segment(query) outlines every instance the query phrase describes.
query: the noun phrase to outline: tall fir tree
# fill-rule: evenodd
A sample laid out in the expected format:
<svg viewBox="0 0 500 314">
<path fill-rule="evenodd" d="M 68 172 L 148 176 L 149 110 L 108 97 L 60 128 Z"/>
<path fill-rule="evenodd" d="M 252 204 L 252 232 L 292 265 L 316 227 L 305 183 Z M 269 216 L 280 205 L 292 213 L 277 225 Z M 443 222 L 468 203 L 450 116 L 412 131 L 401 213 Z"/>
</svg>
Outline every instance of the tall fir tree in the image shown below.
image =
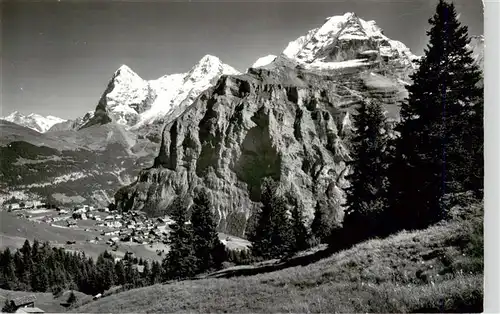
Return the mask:
<svg viewBox="0 0 500 314">
<path fill-rule="evenodd" d="M 172 230 L 169 235 L 170 250 L 169 251 L 163 262 L 164 274 L 166 280 L 175 279 L 181 279 L 193 276 L 196 272 L 196 258 L 193 243 L 193 232 L 190 224 L 188 224 L 187 211 L 187 204 L 185 196 L 178 196 L 175 200 L 172 206 L 172 219 L 176 222 L 170 226 Z"/>
<path fill-rule="evenodd" d="M 116 263 L 115 264 L 115 282 L 119 285 L 123 285 L 126 283 L 125 268 L 125 267 L 122 260 L 120 260 Z"/>
<path fill-rule="evenodd" d="M 293 206 L 291 212 L 291 226 L 293 238 L 292 248 L 292 252 L 296 252 L 307 249 L 309 237 L 309 233 L 305 224 L 304 210 L 304 206 L 302 202 L 295 197 L 291 196 L 290 197 L 293 201 Z"/>
<path fill-rule="evenodd" d="M 423 57 L 419 62 L 419 68 L 412 76 L 413 84 L 407 87 L 409 96 L 401 109 L 401 122 L 397 128 L 400 134 L 396 147 L 396 159 L 391 171 L 391 193 L 395 199 L 391 207 L 393 217 L 397 219 L 400 228 L 422 228 L 441 219 L 445 214 L 445 209 L 440 207 L 440 199 L 444 194 L 471 189 L 481 194 L 483 166 L 482 147 L 482 89 L 478 84 L 481 79 L 481 73 L 471 56 L 472 52 L 466 47 L 470 41 L 466 26 L 462 26 L 458 20 L 454 4 L 440 0 L 433 17 L 429 19 L 431 27 L 427 34 L 430 40 Z"/>
<path fill-rule="evenodd" d="M 387 206 L 386 198 L 388 189 L 388 176 L 389 161 L 387 149 L 389 140 L 387 122 L 381 106 L 378 102 L 363 102 L 358 110 L 358 114 L 354 116 L 355 135 L 353 136 L 350 166 L 350 174 L 346 177 L 351 185 L 345 189 L 346 195 L 346 209 L 342 228 L 347 231 L 344 236 L 355 242 L 371 236 L 378 235 L 382 232 L 381 228 L 384 224 L 383 214 Z"/>
<path fill-rule="evenodd" d="M 162 278 L 162 270 L 160 262 L 154 261 L 152 263 L 150 275 L 150 283 L 151 285 L 156 284 L 161 282 Z"/>
<path fill-rule="evenodd" d="M 9 248 L 6 248 L 1 255 L 0 260 L 0 264 L 2 268 L 2 277 L 0 277 L 0 284 L 7 289 L 13 290 L 17 288 L 18 282 L 16 274 L 16 269 L 15 265 L 14 258 Z"/>
<path fill-rule="evenodd" d="M 311 233 L 314 238 L 320 243 L 325 243 L 328 239 L 330 235 L 331 227 L 327 219 L 326 215 L 324 211 L 324 207 L 319 201 L 316 203 L 313 220 L 311 223 Z"/>
<path fill-rule="evenodd" d="M 141 275 L 142 282 L 142 286 L 145 286 L 150 285 L 150 281 L 151 273 L 149 262 L 145 261 L 143 261 L 143 267 L 144 265 L 143 271 Z"/>
<path fill-rule="evenodd" d="M 257 225 L 250 236 L 250 240 L 252 244 L 252 255 L 264 258 L 276 258 L 285 256 L 290 253 L 292 246 L 292 238 L 290 222 L 288 215 L 285 201 L 283 197 L 278 195 L 277 184 L 270 179 L 266 179 L 263 184 L 261 197 L 262 207 L 259 213 Z"/>
<path fill-rule="evenodd" d="M 212 269 L 219 269 L 224 261 L 225 259 L 226 252 L 222 243 L 219 239 L 217 229 L 217 224 L 211 208 L 210 200 L 206 190 L 201 188 L 196 194 L 194 198 L 194 203 L 191 209 L 191 221 L 193 232 L 194 248 L 197 261 L 197 272 L 203 272 Z"/>
</svg>

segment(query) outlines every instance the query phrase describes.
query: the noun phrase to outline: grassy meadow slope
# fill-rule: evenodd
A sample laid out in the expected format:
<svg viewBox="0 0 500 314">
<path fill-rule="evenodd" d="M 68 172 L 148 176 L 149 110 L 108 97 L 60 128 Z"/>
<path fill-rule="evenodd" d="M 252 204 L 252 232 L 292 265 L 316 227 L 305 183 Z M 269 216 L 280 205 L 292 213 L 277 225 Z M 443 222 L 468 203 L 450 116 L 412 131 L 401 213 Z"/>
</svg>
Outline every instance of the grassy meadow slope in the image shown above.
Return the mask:
<svg viewBox="0 0 500 314">
<path fill-rule="evenodd" d="M 212 279 L 190 280 L 163 285 L 157 285 L 133 290 L 113 295 L 77 308 L 75 312 L 226 312 L 234 313 L 251 312 L 414 312 L 482 312 L 483 289 L 483 252 L 482 203 L 464 208 L 455 208 L 455 212 L 461 213 L 450 220 L 421 231 L 408 232 L 404 231 L 384 239 L 372 239 L 305 266 L 299 266 L 262 274 L 224 279 Z M 459 217 L 466 211 L 465 217 Z"/>
<path fill-rule="evenodd" d="M 66 312 L 68 309 L 62 304 L 66 303 L 70 293 L 70 291 L 66 291 L 60 295 L 56 297 L 50 292 L 45 293 L 37 292 L 33 292 L 15 291 L 0 289 L 0 303 L 3 308 L 6 299 L 10 300 L 28 295 L 33 295 L 36 297 L 35 306 L 43 310 L 47 313 L 55 313 Z M 73 306 L 77 306 L 80 304 L 87 303 L 92 300 L 93 297 L 77 291 L 74 291 L 75 296 L 77 297 L 77 303 Z"/>
</svg>

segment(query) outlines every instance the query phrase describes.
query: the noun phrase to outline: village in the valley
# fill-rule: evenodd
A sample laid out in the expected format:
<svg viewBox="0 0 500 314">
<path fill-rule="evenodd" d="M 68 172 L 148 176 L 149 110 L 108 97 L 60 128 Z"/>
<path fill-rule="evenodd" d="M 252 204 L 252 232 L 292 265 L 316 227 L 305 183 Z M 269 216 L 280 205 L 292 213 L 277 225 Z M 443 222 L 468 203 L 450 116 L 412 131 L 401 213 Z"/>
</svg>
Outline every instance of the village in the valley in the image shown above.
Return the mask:
<svg viewBox="0 0 500 314">
<path fill-rule="evenodd" d="M 59 229 L 67 240 L 61 243 L 63 241 L 51 241 L 47 239 L 51 244 L 62 247 L 70 251 L 84 252 L 86 254 L 95 256 L 106 250 L 114 255 L 116 260 L 123 258 L 126 253 L 149 260 L 161 260 L 168 251 L 168 244 L 167 240 L 170 229 L 169 225 L 175 222 L 167 216 L 159 217 L 148 217 L 144 212 L 138 211 L 119 212 L 105 207 L 96 207 L 89 205 L 82 205 L 71 208 L 67 207 L 61 207 L 39 201 L 25 201 L 27 202 L 13 203 L 5 206 L 3 214 L 13 216 L 17 219 L 26 220 L 32 223 L 32 227 L 39 225 L 43 228 L 52 230 Z M 232 236 L 221 234 L 219 235 L 223 243 L 230 248 L 244 248 L 249 244 L 245 240 Z"/>
</svg>

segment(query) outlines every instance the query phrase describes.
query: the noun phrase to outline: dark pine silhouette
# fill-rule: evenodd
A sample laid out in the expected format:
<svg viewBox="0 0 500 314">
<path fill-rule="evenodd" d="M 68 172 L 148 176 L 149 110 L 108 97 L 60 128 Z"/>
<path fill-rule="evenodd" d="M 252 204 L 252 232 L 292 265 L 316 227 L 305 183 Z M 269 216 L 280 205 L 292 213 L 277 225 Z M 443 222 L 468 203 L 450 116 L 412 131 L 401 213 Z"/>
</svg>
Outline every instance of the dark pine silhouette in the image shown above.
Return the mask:
<svg viewBox="0 0 500 314">
<path fill-rule="evenodd" d="M 400 134 L 396 144 L 396 158 L 391 171 L 391 195 L 394 201 L 391 208 L 396 228 L 422 228 L 443 218 L 446 214 L 440 204 L 440 200 L 445 194 L 470 190 L 475 191 L 478 196 L 482 196 L 483 161 L 482 150 L 483 140 L 482 113 L 483 109 L 482 89 L 479 85 L 481 73 L 471 56 L 472 52 L 466 47 L 470 40 L 466 26 L 462 26 L 458 20 L 454 5 L 441 0 L 437 5 L 435 14 L 429 21 L 431 27 L 427 34 L 430 40 L 423 57 L 419 62 L 419 68 L 412 76 L 413 84 L 407 87 L 410 96 L 401 108 L 401 122 L 397 128 Z"/>
</svg>

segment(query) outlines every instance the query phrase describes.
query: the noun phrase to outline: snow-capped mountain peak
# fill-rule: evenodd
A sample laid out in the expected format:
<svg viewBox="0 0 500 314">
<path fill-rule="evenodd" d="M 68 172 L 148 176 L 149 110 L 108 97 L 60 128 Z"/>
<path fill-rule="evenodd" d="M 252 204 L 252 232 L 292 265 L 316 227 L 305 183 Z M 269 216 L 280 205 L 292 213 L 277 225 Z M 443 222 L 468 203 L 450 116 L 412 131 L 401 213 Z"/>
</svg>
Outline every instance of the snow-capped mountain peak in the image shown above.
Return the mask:
<svg viewBox="0 0 500 314">
<path fill-rule="evenodd" d="M 208 54 L 203 57 L 198 61 L 186 75 L 192 80 L 196 80 L 204 78 L 203 77 L 216 75 L 219 73 L 224 74 L 235 75 L 240 73 L 233 68 L 228 65 L 224 64 L 218 57 Z"/>
<path fill-rule="evenodd" d="M 413 61 L 418 58 L 402 43 L 385 36 L 382 29 L 378 27 L 375 21 L 365 21 L 352 12 L 348 12 L 343 15 L 328 17 L 322 26 L 311 30 L 304 35 L 289 43 L 283 52 L 284 55 L 300 63 L 309 64 L 317 64 L 343 62 L 373 58 L 377 58 L 389 61 L 395 61 L 403 65 L 413 66 Z"/>
<path fill-rule="evenodd" d="M 28 115 L 24 115 L 18 112 L 19 111 L 14 111 L 9 115 L 5 117 L 0 117 L 1 120 L 5 120 L 34 130 L 43 133 L 50 129 L 54 125 L 58 123 L 64 122 L 67 120 L 56 117 L 50 115 L 45 117 L 38 114 L 32 113 Z"/>
<path fill-rule="evenodd" d="M 187 73 L 169 75 L 156 80 L 149 81 L 150 86 L 157 91 L 157 97 L 151 106 L 151 109 L 145 112 L 139 117 L 139 121 L 133 128 L 138 128 L 158 120 L 167 119 L 181 113 L 205 90 L 214 84 L 219 77 L 223 75 L 236 75 L 241 74 L 237 70 L 221 61 L 218 57 L 207 54 L 200 59 Z"/>
<path fill-rule="evenodd" d="M 204 55 L 187 73 L 165 75 L 155 80 L 145 80 L 127 66 L 123 65 L 116 70 L 100 100 L 99 104 L 96 109 L 101 113 L 95 115 L 88 124 L 105 123 L 110 120 L 134 128 L 159 120 L 163 120 L 167 114 L 178 111 L 187 106 L 203 91 L 212 85 L 223 74 L 233 75 L 240 74 L 237 70 L 223 63 L 218 57 L 211 55 Z M 109 118 L 103 118 L 103 111 Z"/>
<path fill-rule="evenodd" d="M 130 67 L 124 64 L 123 63 L 115 72 L 115 76 L 118 75 L 123 75 L 138 76 L 139 78 L 139 75 L 133 71 Z"/>
</svg>

